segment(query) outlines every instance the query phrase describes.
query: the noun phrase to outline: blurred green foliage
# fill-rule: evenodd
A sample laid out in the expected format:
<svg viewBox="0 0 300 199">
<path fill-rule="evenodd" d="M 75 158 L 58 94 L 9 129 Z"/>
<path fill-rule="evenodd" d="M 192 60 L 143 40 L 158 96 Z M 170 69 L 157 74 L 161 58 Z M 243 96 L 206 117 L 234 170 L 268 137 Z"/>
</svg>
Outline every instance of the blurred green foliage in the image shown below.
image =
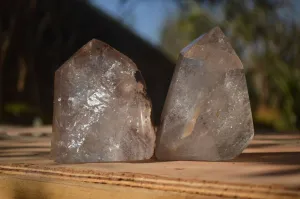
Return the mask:
<svg viewBox="0 0 300 199">
<path fill-rule="evenodd" d="M 27 104 L 20 102 L 15 102 L 13 103 L 9 103 L 4 105 L 4 111 L 13 115 L 18 116 L 21 114 L 26 113 L 34 113 L 35 111 L 35 109 Z"/>
<path fill-rule="evenodd" d="M 233 46 L 244 64 L 247 74 L 248 87 L 255 123 L 281 131 L 300 129 L 300 27 L 298 17 L 293 17 L 291 13 L 295 14 L 294 9 L 300 9 L 293 4 L 299 0 L 171 0 L 178 5 L 180 12 L 172 16 L 166 21 L 161 37 L 161 44 L 166 53 L 175 61 L 181 49 L 193 40 L 216 25 L 220 26 L 230 39 Z M 52 75 L 44 74 L 53 71 L 54 64 L 66 59 L 72 50 L 79 47 L 75 45 L 78 38 L 78 44 L 83 42 L 82 36 L 90 37 L 93 31 L 86 31 L 76 28 L 74 20 L 75 13 L 69 13 L 69 6 L 66 2 L 59 4 L 60 1 L 29 1 L 17 0 L 13 1 L 0 1 L 1 18 L 0 23 L 0 95 L 5 92 L 9 94 L 6 101 L 0 97 L 0 121 L 4 114 L 26 118 L 28 115 L 41 117 L 47 121 L 51 121 L 52 106 L 47 106 L 52 103 L 51 92 L 45 89 L 47 85 L 52 79 Z M 123 4 L 130 3 L 134 5 L 143 1 L 153 1 L 151 0 L 118 0 Z M 28 94 L 28 103 L 17 101 L 24 99 L 18 95 L 21 91 Z M 19 71 L 10 76 L 4 76 L 4 69 L 13 67 L 11 71 Z M 45 60 L 47 59 L 48 72 L 43 72 L 40 66 L 44 66 Z M 5 88 L 1 82 L 5 77 L 8 82 Z M 57 10 L 56 5 L 62 5 L 62 8 Z M 46 78 L 41 78 L 38 74 L 43 74 Z M 39 5 L 42 12 L 37 12 Z M 75 20 L 79 23 L 82 17 Z M 17 98 L 9 98 L 14 94 Z M 64 23 L 71 25 L 65 27 Z M 72 16 L 70 19 L 64 16 Z M 62 23 L 63 19 L 68 22 Z M 283 16 L 288 13 L 288 17 Z"/>
<path fill-rule="evenodd" d="M 292 1 L 250 0 L 241 0 L 219 1 L 186 1 L 185 8 L 180 15 L 171 17 L 166 23 L 162 35 L 162 45 L 168 55 L 175 60 L 181 49 L 193 40 L 213 27 L 217 25 L 221 27 L 225 33 L 231 40 L 233 46 L 241 58 L 247 73 L 247 77 L 249 92 L 255 123 L 280 131 L 285 130 L 295 130 L 300 128 L 300 38 L 300 26 L 291 18 L 285 18 L 280 15 L 283 12 L 289 12 L 293 7 Z"/>
</svg>

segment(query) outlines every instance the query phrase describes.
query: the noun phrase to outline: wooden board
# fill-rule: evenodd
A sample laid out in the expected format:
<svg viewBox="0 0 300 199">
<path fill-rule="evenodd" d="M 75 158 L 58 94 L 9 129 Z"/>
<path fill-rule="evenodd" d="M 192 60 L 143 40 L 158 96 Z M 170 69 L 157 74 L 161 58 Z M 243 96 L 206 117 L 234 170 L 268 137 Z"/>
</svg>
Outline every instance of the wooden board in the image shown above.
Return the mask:
<svg viewBox="0 0 300 199">
<path fill-rule="evenodd" d="M 274 134 L 256 135 L 250 146 L 237 159 L 227 162 L 195 162 L 181 161 L 159 162 L 152 161 L 123 163 L 109 163 L 77 164 L 61 165 L 49 160 L 49 152 L 51 131 L 50 127 L 43 129 L 43 134 L 37 129 L 6 128 L 2 132 L 6 132 L 5 137 L 2 133 L 0 141 L 0 198 L 49 198 L 53 199 L 64 198 L 128 198 L 132 199 L 139 198 L 300 198 L 300 134 Z M 29 131 L 34 133 L 28 135 Z"/>
</svg>

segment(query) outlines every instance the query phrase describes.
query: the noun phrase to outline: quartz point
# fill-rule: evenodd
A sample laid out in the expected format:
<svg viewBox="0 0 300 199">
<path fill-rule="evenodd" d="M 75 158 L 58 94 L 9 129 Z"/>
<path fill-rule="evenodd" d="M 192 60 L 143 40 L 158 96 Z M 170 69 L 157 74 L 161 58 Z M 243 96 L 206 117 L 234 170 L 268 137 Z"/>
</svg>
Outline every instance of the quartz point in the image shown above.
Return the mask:
<svg viewBox="0 0 300 199">
<path fill-rule="evenodd" d="M 116 161 L 135 161 L 139 160 L 150 159 L 154 153 L 155 141 L 155 134 L 151 119 L 151 103 L 146 94 L 146 88 L 142 77 L 136 65 L 127 57 L 103 42 L 93 39 L 80 49 L 55 72 L 54 99 L 53 134 L 51 145 L 51 158 L 60 163 L 74 163 Z"/>
<path fill-rule="evenodd" d="M 240 154 L 247 146 L 254 135 L 252 116 L 243 65 L 220 28 L 215 26 L 212 30 L 198 38 L 181 51 L 178 59 L 162 114 L 161 119 L 161 124 L 158 131 L 155 154 L 158 159 L 163 160 L 192 160 L 219 161 L 232 159 Z"/>
</svg>

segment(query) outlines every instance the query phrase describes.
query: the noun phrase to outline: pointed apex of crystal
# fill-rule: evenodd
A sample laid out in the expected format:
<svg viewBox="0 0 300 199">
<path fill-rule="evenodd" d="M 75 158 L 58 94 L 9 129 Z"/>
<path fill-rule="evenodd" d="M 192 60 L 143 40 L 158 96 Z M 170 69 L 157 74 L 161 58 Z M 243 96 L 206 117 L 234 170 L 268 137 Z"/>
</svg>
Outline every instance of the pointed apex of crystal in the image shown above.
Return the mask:
<svg viewBox="0 0 300 199">
<path fill-rule="evenodd" d="M 212 47 L 218 50 L 224 51 L 230 54 L 236 55 L 235 54 L 234 50 L 232 47 L 228 39 L 223 32 L 220 27 L 217 26 L 209 31 L 209 32 L 202 35 L 196 39 L 187 46 L 181 51 L 181 55 L 188 58 L 192 58 L 199 57 L 199 54 L 201 54 L 201 51 L 205 51 L 205 47 Z"/>
<path fill-rule="evenodd" d="M 83 48 L 88 49 L 96 49 L 94 50 L 102 48 L 106 48 L 110 47 L 109 45 L 101 41 L 96 39 L 93 39 L 91 40 L 86 44 L 83 46 Z"/>
<path fill-rule="evenodd" d="M 230 43 L 228 38 L 227 38 L 219 27 L 215 27 L 207 33 L 202 35 L 196 39 L 183 49 L 180 53 L 182 57 L 193 60 L 211 60 L 211 65 L 210 70 L 217 70 L 238 69 L 242 69 L 243 66 L 239 58 L 236 54 Z M 224 62 L 229 64 L 223 65 Z"/>
<path fill-rule="evenodd" d="M 109 45 L 101 41 L 96 39 L 93 39 L 91 40 L 85 44 L 82 48 L 90 49 L 95 48 L 109 47 Z"/>
<path fill-rule="evenodd" d="M 96 39 L 93 39 L 91 40 L 80 48 L 70 59 L 80 56 L 88 54 L 92 54 L 99 53 L 100 50 L 104 50 L 108 48 L 112 48 L 107 44 L 101 41 Z"/>
<path fill-rule="evenodd" d="M 106 43 L 96 39 L 91 40 L 85 44 L 70 57 L 61 67 L 57 69 L 56 73 L 58 73 L 65 68 L 67 68 L 73 65 L 73 66 L 80 67 L 87 67 L 88 65 L 84 63 L 91 61 L 89 60 L 94 59 L 109 55 L 117 59 L 121 59 L 122 62 L 127 62 L 131 64 L 137 71 L 137 67 L 133 61 L 129 58 L 118 51 L 108 44 L 106 44 Z"/>
</svg>

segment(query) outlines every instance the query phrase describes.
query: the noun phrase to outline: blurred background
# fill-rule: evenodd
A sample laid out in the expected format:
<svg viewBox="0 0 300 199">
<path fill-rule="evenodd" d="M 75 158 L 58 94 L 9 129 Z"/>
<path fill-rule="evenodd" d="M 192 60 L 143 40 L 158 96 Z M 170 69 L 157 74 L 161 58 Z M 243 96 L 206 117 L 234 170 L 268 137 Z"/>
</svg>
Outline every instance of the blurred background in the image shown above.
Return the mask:
<svg viewBox="0 0 300 199">
<path fill-rule="evenodd" d="M 166 95 L 178 54 L 182 48 L 199 36 L 218 24 L 230 39 L 233 46 L 243 62 L 247 75 L 248 86 L 256 131 L 296 131 L 300 129 L 300 1 L 296 0 L 84 0 L 1 0 L 0 5 L 0 123 L 4 124 L 36 126 L 52 123 L 53 94 L 53 83 L 55 70 L 83 45 L 94 37 L 109 44 L 129 57 L 138 65 L 145 79 L 152 102 L 156 125 L 158 121 Z"/>
</svg>

